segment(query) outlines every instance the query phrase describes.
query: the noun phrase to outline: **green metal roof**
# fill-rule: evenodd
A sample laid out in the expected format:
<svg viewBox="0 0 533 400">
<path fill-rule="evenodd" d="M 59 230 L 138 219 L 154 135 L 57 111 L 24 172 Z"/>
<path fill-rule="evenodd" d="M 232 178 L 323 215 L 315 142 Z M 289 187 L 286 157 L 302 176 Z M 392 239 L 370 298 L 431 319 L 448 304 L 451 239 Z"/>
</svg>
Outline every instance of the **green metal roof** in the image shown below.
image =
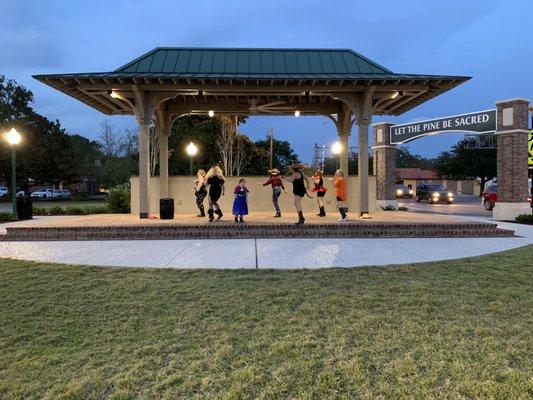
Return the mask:
<svg viewBox="0 0 533 400">
<path fill-rule="evenodd" d="M 234 48 L 157 48 L 113 71 L 119 74 L 157 74 L 186 75 L 190 76 L 199 75 L 210 77 L 243 76 L 257 77 L 290 76 L 293 80 L 300 76 L 305 79 L 314 78 L 325 75 L 334 76 L 341 75 L 389 74 L 393 72 L 349 49 L 256 49 Z"/>
</svg>

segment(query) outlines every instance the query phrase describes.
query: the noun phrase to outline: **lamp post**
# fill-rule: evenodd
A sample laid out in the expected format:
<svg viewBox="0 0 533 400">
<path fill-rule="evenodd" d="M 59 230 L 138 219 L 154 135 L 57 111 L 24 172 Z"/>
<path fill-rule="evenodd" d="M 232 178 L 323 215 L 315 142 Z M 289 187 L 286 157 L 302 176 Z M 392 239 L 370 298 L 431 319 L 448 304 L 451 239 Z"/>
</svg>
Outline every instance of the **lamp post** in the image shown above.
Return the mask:
<svg viewBox="0 0 533 400">
<path fill-rule="evenodd" d="M 12 212 L 14 217 L 17 218 L 16 189 L 16 146 L 21 142 L 21 136 L 19 132 L 14 128 L 13 128 L 7 133 L 6 138 L 7 142 L 11 145 L 12 159 Z"/>
<path fill-rule="evenodd" d="M 197 153 L 198 150 L 196 145 L 192 142 L 186 147 L 186 151 L 190 158 L 190 174 L 192 177 L 193 173 L 193 158 Z"/>
<path fill-rule="evenodd" d="M 335 158 L 336 162 L 336 169 L 340 168 L 339 167 L 340 155 L 342 151 L 342 146 L 340 142 L 338 141 L 334 143 L 331 148 L 331 152 L 336 156 Z M 339 157 L 338 159 L 337 157 L 338 155 Z"/>
</svg>

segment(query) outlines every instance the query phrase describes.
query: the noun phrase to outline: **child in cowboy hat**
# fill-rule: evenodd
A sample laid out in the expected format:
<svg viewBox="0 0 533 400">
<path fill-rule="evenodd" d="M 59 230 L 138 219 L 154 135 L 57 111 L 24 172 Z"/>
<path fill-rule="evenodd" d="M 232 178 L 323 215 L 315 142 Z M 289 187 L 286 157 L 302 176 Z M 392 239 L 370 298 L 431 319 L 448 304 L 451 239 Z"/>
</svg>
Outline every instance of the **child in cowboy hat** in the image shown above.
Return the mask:
<svg viewBox="0 0 533 400">
<path fill-rule="evenodd" d="M 272 200 L 276 213 L 274 217 L 281 217 L 281 213 L 279 205 L 279 198 L 281 194 L 281 190 L 285 191 L 285 186 L 284 188 L 283 182 L 280 176 L 280 171 L 277 169 L 273 169 L 268 171 L 269 179 L 264 183 L 257 182 L 257 184 L 264 186 L 271 185 L 272 189 Z"/>
</svg>

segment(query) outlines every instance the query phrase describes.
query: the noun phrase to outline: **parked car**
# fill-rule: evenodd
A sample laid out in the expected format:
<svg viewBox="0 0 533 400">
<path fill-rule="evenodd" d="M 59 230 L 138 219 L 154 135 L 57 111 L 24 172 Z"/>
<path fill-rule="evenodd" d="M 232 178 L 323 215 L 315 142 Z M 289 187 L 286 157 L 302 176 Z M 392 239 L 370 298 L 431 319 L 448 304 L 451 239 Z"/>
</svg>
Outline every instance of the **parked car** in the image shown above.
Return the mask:
<svg viewBox="0 0 533 400">
<path fill-rule="evenodd" d="M 406 197 L 413 198 L 414 194 L 414 191 L 405 185 L 401 184 L 396 184 L 396 197 L 398 198 L 402 198 Z"/>
<path fill-rule="evenodd" d="M 0 187 L 0 198 L 5 199 L 6 199 L 11 196 L 9 188 L 5 186 L 1 186 L 3 187 Z M 17 188 L 16 197 L 18 198 L 26 196 L 24 191 Z"/>
<path fill-rule="evenodd" d="M 33 192 L 31 195 L 32 198 L 41 199 L 60 200 L 69 199 L 72 197 L 70 192 L 65 189 L 53 189 L 47 188 L 49 189 L 43 189 Z"/>
<path fill-rule="evenodd" d="M 447 190 L 443 185 L 437 184 L 423 184 L 416 187 L 416 201 L 419 202 L 425 199 L 430 204 L 442 202 L 446 202 L 448 204 L 452 204 L 454 199 L 453 193 Z"/>
<path fill-rule="evenodd" d="M 486 189 L 482 194 L 482 203 L 487 211 L 492 211 L 495 206 L 497 199 L 498 185 L 493 183 L 494 184 L 489 185 Z M 524 200 L 531 204 L 531 196 L 529 196 Z M 531 193 L 531 189 L 529 187 L 529 193 Z"/>
<path fill-rule="evenodd" d="M 61 189 L 63 190 L 54 190 L 54 199 L 62 200 L 71 199 L 72 197 L 72 196 L 69 190 L 65 189 Z"/>
<path fill-rule="evenodd" d="M 32 198 L 41 199 L 52 199 L 53 197 L 53 189 L 41 189 L 31 193 L 30 197 Z"/>
</svg>

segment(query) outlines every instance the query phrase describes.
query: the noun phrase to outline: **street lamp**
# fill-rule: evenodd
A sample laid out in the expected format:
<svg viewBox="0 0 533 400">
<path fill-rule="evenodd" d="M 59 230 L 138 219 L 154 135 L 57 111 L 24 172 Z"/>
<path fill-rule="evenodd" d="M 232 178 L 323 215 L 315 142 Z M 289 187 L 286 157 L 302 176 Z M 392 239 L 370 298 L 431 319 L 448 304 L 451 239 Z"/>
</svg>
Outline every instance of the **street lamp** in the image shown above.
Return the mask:
<svg viewBox="0 0 533 400">
<path fill-rule="evenodd" d="M 190 158 L 190 175 L 193 175 L 193 158 L 197 153 L 198 150 L 196 145 L 192 142 L 186 147 L 186 151 Z"/>
<path fill-rule="evenodd" d="M 14 128 L 13 128 L 7 133 L 6 138 L 7 142 L 10 144 L 12 153 L 12 211 L 14 218 L 17 218 L 16 189 L 16 147 L 20 142 L 22 138 L 19 132 Z"/>
<path fill-rule="evenodd" d="M 340 158 L 340 154 L 342 151 L 342 145 L 339 140 L 331 146 L 331 151 L 335 156 L 339 155 L 339 160 Z M 335 157 L 337 170 L 339 167 L 339 166 L 337 162 L 337 157 Z"/>
</svg>

